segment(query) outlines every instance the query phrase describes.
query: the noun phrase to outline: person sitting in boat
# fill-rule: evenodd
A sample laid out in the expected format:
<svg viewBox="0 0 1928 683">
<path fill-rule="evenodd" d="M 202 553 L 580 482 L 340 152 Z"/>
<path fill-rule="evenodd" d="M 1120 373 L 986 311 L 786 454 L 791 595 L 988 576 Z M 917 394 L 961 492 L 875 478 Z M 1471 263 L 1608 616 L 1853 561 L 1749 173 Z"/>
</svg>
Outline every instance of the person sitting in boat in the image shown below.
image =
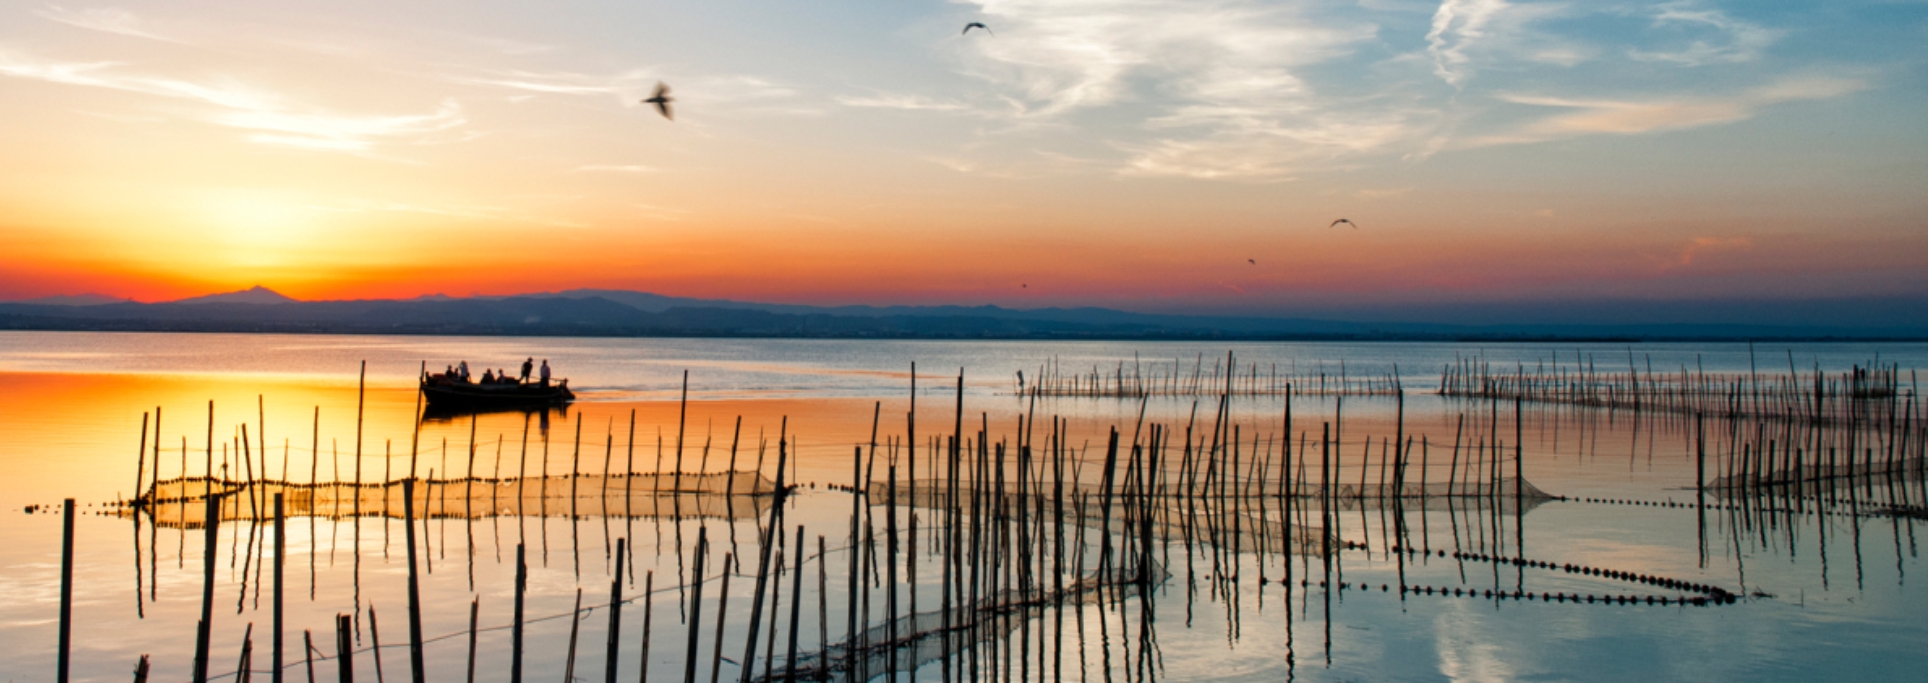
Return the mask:
<svg viewBox="0 0 1928 683">
<path fill-rule="evenodd" d="M 546 387 L 551 383 L 552 373 L 546 358 L 541 363 L 539 374 L 541 385 Z"/>
<path fill-rule="evenodd" d="M 508 375 L 505 369 L 497 369 L 496 374 L 496 380 L 498 384 L 512 384 L 514 383 L 510 375 Z"/>
<path fill-rule="evenodd" d="M 496 383 L 497 381 L 492 369 L 485 369 L 484 375 L 482 376 L 481 383 L 485 385 L 491 385 Z"/>
<path fill-rule="evenodd" d="M 533 357 L 525 359 L 526 360 L 521 366 L 521 371 L 518 383 L 525 383 L 529 381 L 533 368 Z"/>
</svg>

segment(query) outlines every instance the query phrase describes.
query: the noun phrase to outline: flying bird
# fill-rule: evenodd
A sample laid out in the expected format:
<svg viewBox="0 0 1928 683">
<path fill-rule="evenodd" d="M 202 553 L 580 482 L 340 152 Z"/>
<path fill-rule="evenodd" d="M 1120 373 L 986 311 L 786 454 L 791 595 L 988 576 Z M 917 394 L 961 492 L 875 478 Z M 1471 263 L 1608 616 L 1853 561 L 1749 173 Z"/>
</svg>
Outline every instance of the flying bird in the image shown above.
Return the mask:
<svg viewBox="0 0 1928 683">
<path fill-rule="evenodd" d="M 961 32 L 960 35 L 968 34 L 968 31 L 974 28 L 981 29 L 994 36 L 995 34 L 984 24 L 980 22 L 972 22 L 967 24 Z"/>
<path fill-rule="evenodd" d="M 1256 265 L 1256 263 L 1255 259 L 1248 259 L 1248 263 L 1253 264 L 1251 265 Z"/>
<path fill-rule="evenodd" d="M 653 104 L 660 114 L 669 120 L 674 121 L 670 104 L 675 100 L 670 95 L 670 88 L 665 84 L 659 81 L 654 90 L 651 97 L 641 101 L 642 103 Z"/>
<path fill-rule="evenodd" d="M 1355 229 L 1359 228 L 1355 223 L 1345 218 L 1339 218 L 1331 223 L 1328 227 L 1335 227 L 1340 224 L 1345 224 L 1349 225 Z"/>
</svg>

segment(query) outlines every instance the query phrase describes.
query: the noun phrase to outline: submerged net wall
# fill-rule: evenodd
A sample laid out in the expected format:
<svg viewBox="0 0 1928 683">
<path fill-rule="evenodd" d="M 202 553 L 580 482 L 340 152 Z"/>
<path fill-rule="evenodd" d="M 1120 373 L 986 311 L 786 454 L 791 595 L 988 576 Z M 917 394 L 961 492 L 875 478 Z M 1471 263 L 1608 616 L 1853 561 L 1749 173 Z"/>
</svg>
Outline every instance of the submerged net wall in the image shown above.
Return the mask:
<svg viewBox="0 0 1928 683">
<path fill-rule="evenodd" d="M 497 516 L 658 517 L 749 519 L 767 512 L 776 483 L 754 471 L 697 474 L 571 475 L 493 479 L 473 478 L 416 480 L 414 505 L 417 518 L 479 518 Z M 161 526 L 200 527 L 205 521 L 207 496 L 219 496 L 220 520 L 271 520 L 273 495 L 284 494 L 284 513 L 291 517 L 310 516 L 331 518 L 382 517 L 401 519 L 404 515 L 403 480 L 358 484 L 350 482 L 303 484 L 267 480 L 239 481 L 195 477 L 162 480 L 120 512 L 126 516 L 145 510 Z"/>
</svg>

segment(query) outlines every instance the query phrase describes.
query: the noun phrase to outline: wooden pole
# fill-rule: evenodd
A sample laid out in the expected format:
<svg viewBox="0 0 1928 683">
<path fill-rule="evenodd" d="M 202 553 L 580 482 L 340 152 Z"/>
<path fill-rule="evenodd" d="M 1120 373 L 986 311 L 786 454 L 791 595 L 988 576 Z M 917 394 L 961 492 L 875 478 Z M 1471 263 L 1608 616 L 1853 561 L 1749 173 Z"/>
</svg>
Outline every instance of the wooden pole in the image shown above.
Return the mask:
<svg viewBox="0 0 1928 683">
<path fill-rule="evenodd" d="M 339 677 L 340 683 L 353 683 L 354 679 L 353 672 L 352 649 L 350 619 L 349 615 L 337 614 L 336 619 L 336 641 Z"/>
<path fill-rule="evenodd" d="M 522 683 L 524 632 L 524 611 L 527 580 L 527 571 L 525 545 L 519 542 L 516 547 L 516 557 L 513 608 L 512 646 L 510 679 L 511 683 Z"/>
<path fill-rule="evenodd" d="M 649 670 L 649 653 L 653 606 L 653 571 L 646 572 L 645 583 L 644 610 L 640 662 L 639 683 L 647 683 Z"/>
<path fill-rule="evenodd" d="M 582 589 L 578 587 L 574 607 L 571 614 L 571 628 L 567 651 L 564 679 L 565 683 L 573 683 L 575 679 L 574 672 L 580 624 Z"/>
<path fill-rule="evenodd" d="M 140 446 L 136 453 L 138 458 L 136 484 L 133 490 L 130 504 L 138 508 L 141 504 L 142 489 L 146 477 L 145 470 L 149 415 L 144 412 Z M 157 470 L 159 466 L 158 454 L 155 461 Z M 156 442 L 159 439 L 157 431 Z"/>
<path fill-rule="evenodd" d="M 617 679 L 622 598 L 622 579 L 624 568 L 626 538 L 618 538 L 616 544 L 615 574 L 612 582 L 610 606 L 610 617 L 607 640 L 606 671 L 605 677 L 606 683 L 616 683 Z"/>
<path fill-rule="evenodd" d="M 713 647 L 711 683 L 718 683 L 720 675 L 720 668 L 722 660 L 723 640 L 726 621 L 725 617 L 729 595 L 728 591 L 731 574 L 729 570 L 731 566 L 732 555 L 726 552 L 721 565 L 723 569 L 721 573 L 722 581 L 719 593 L 717 624 Z"/>
<path fill-rule="evenodd" d="M 477 650 L 477 636 L 479 621 L 479 597 L 472 599 L 470 620 L 467 677 L 467 683 L 474 683 L 475 677 L 475 666 Z"/>
<path fill-rule="evenodd" d="M 417 562 L 417 551 L 416 532 L 413 524 L 415 517 L 414 501 L 415 479 L 404 480 L 404 514 L 408 547 L 407 554 L 409 565 L 407 587 L 409 603 L 410 656 L 413 683 L 427 683 L 423 656 L 423 640 L 421 622 L 421 608 Z"/>
<path fill-rule="evenodd" d="M 794 559 L 792 579 L 792 603 L 790 607 L 788 649 L 786 672 L 786 681 L 795 681 L 795 669 L 798 650 L 798 642 L 797 633 L 799 626 L 802 577 L 802 566 L 805 554 L 804 539 L 804 526 L 800 524 L 797 528 L 796 541 L 793 547 Z"/>
<path fill-rule="evenodd" d="M 381 643 L 379 638 L 378 615 L 372 604 L 369 608 L 369 622 L 372 646 L 371 650 L 377 676 L 377 683 L 385 683 L 385 674 L 381 654 Z"/>
<path fill-rule="evenodd" d="M 706 537 L 707 527 L 700 527 L 696 543 L 692 579 L 694 583 L 690 607 L 690 619 L 688 643 L 685 666 L 685 683 L 694 683 L 696 675 L 701 619 L 701 605 L 704 583 L 704 560 L 708 550 Z"/>
<path fill-rule="evenodd" d="M 214 580 L 218 523 L 220 512 L 218 496 L 208 495 L 205 499 L 203 581 L 201 616 L 197 626 L 197 642 L 193 673 L 193 683 L 207 683 L 208 674 Z"/>
<path fill-rule="evenodd" d="M 137 664 L 134 674 L 134 679 L 135 683 L 146 683 L 150 668 L 149 655 L 142 654 Z"/>
<path fill-rule="evenodd" d="M 272 683 L 283 683 L 283 642 L 284 616 L 283 583 L 286 543 L 284 493 L 275 493 L 273 503 L 273 508 L 275 523 L 275 556 L 273 574 L 272 634 L 271 673 Z"/>
<path fill-rule="evenodd" d="M 69 498 L 64 501 L 63 534 L 59 613 L 57 665 L 56 680 L 60 683 L 68 683 L 70 668 L 72 588 L 75 499 Z M 145 419 L 142 432 L 145 433 Z"/>
</svg>

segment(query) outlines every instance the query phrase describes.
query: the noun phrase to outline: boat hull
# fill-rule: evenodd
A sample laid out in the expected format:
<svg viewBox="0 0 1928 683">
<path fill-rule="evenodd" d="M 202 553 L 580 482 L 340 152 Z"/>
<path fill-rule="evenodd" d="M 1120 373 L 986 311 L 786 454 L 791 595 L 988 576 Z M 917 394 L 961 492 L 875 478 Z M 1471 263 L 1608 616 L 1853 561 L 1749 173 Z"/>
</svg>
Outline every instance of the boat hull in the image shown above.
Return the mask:
<svg viewBox="0 0 1928 683">
<path fill-rule="evenodd" d="M 547 407 L 566 404 L 574 400 L 574 395 L 565 385 L 553 384 L 546 386 L 537 384 L 503 385 L 458 384 L 422 382 L 421 390 L 428 405 L 437 408 L 479 410 Z"/>
</svg>

